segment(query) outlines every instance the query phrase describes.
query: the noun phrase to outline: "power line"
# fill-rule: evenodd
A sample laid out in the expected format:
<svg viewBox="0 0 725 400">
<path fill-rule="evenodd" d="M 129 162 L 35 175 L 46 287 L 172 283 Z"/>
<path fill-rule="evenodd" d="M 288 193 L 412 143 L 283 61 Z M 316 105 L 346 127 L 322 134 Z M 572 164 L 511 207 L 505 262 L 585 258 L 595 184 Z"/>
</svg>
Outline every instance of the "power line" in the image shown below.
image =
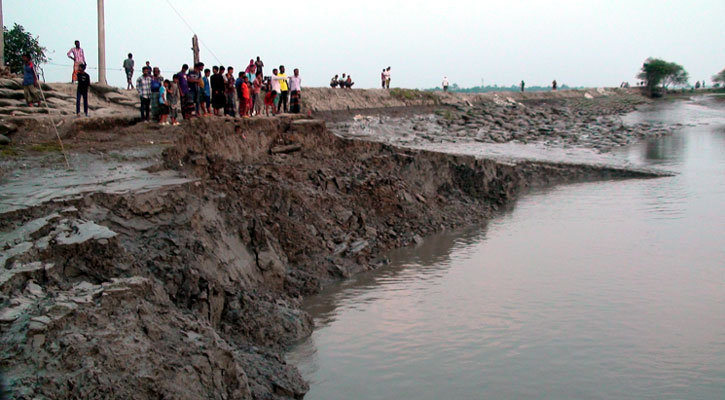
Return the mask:
<svg viewBox="0 0 725 400">
<path fill-rule="evenodd" d="M 196 35 L 196 33 L 194 29 L 193 28 L 179 12 L 171 3 L 169 0 L 166 0 L 167 3 L 173 10 L 182 21 L 189 29 L 192 33 Z M 222 63 L 218 57 L 215 54 L 206 44 L 202 39 L 199 39 L 200 43 L 204 46 L 206 50 L 208 50 L 211 55 L 216 59 L 218 63 Z"/>
</svg>

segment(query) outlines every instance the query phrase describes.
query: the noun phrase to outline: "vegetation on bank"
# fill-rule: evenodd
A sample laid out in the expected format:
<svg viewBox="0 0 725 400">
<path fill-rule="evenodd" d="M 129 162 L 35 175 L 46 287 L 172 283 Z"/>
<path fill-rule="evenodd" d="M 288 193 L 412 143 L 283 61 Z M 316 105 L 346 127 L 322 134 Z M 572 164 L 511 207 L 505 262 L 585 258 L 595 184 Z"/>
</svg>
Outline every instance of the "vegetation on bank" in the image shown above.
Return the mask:
<svg viewBox="0 0 725 400">
<path fill-rule="evenodd" d="M 37 65 L 48 62 L 46 54 L 47 49 L 39 44 L 38 37 L 33 37 L 31 33 L 26 31 L 23 26 L 16 23 L 10 31 L 3 25 L 4 35 L 4 58 L 12 73 L 22 73 L 23 65 L 21 57 L 24 53 L 29 53 L 33 62 Z"/>
<path fill-rule="evenodd" d="M 520 85 L 502 86 L 495 85 L 477 86 L 466 88 L 460 87 L 458 84 L 454 83 L 448 87 L 448 92 L 461 93 L 476 93 L 499 92 L 520 92 Z M 525 89 L 528 92 L 551 91 L 553 87 L 549 86 L 526 86 Z M 584 87 L 572 87 L 564 84 L 557 87 L 558 90 L 575 89 L 581 89 Z M 421 90 L 429 92 L 434 91 L 442 91 L 442 87 L 436 87 Z"/>
<path fill-rule="evenodd" d="M 415 89 L 392 88 L 394 89 L 390 89 L 390 93 L 391 97 L 402 100 L 412 100 L 425 99 L 437 101 L 438 100 L 433 94 L 428 91 L 423 91 Z"/>
<path fill-rule="evenodd" d="M 711 80 L 717 84 L 715 85 L 720 85 L 725 86 L 725 68 L 718 73 L 712 76 Z"/>
<path fill-rule="evenodd" d="M 678 85 L 687 85 L 689 76 L 686 70 L 680 65 L 676 63 L 649 57 L 643 64 L 637 77 L 645 82 L 645 88 L 650 96 L 659 96 L 666 92 L 668 87 Z"/>
</svg>

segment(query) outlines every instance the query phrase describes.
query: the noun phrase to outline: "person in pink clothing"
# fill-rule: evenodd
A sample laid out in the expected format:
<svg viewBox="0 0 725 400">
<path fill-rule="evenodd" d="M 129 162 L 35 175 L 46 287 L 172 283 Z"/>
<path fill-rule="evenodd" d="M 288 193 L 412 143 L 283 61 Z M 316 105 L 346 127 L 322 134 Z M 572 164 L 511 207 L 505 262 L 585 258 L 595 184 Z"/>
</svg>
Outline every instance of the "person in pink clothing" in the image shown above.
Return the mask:
<svg viewBox="0 0 725 400">
<path fill-rule="evenodd" d="M 249 64 L 244 71 L 247 77 L 249 82 L 252 82 L 255 77 L 257 69 L 257 67 L 253 59 L 250 59 L 250 63 Z"/>
<path fill-rule="evenodd" d="M 81 64 L 86 64 L 86 62 L 83 49 L 80 46 L 80 41 L 76 40 L 75 42 L 75 46 L 69 50 L 67 54 L 68 58 L 72 59 L 74 63 L 73 71 L 72 76 L 72 83 L 75 83 L 77 80 L 77 74 L 79 73 Z"/>
</svg>

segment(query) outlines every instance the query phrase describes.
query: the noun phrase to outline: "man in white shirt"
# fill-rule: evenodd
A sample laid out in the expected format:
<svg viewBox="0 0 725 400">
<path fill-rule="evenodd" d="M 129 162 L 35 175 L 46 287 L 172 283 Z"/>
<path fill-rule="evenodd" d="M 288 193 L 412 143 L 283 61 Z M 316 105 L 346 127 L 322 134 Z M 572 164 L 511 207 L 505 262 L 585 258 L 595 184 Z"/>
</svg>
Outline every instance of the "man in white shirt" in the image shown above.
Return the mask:
<svg viewBox="0 0 725 400">
<path fill-rule="evenodd" d="M 444 77 L 443 80 L 442 85 L 444 93 L 445 91 L 446 93 L 449 85 L 449 82 L 447 77 Z"/>
<path fill-rule="evenodd" d="M 300 113 L 301 82 L 301 78 L 299 75 L 299 69 L 295 68 L 293 72 L 293 76 L 288 78 L 289 83 L 290 95 L 290 113 Z"/>
</svg>

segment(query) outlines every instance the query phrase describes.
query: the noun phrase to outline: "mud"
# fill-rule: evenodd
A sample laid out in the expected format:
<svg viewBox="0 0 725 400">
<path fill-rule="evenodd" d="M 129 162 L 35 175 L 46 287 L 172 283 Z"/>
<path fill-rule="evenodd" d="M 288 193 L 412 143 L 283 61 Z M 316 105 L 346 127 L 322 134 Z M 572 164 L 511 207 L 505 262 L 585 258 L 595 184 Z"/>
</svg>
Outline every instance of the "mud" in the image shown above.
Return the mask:
<svg viewBox="0 0 725 400">
<path fill-rule="evenodd" d="M 350 119 L 341 118 L 329 127 L 335 132 L 346 137 L 382 141 L 392 144 L 419 148 L 442 143 L 495 143 L 540 144 L 549 148 L 587 148 L 602 153 L 643 139 L 667 135 L 683 126 L 679 124 L 671 125 L 642 123 L 634 125 L 625 124 L 621 117 L 647 101 L 639 95 L 625 95 L 596 98 L 591 97 L 562 99 L 557 98 L 529 100 L 506 97 L 465 105 L 439 106 L 432 111 L 406 115 L 374 114 L 361 112 Z"/>
<path fill-rule="evenodd" d="M 599 179 L 652 178 L 664 173 L 611 166 L 532 161 L 503 161 L 399 147 L 384 143 L 343 138 L 330 132 L 322 120 L 286 116 L 248 119 L 218 118 L 197 119 L 163 131 L 175 144 L 107 161 L 108 152 L 86 152 L 75 165 L 73 174 L 57 174 L 52 195 L 10 202 L 0 213 L 0 248 L 3 254 L 0 282 L 1 367 L 16 398 L 227 398 L 278 399 L 301 398 L 309 387 L 295 368 L 284 362 L 284 349 L 312 331 L 312 319 L 299 309 L 302 297 L 317 292 L 326 284 L 387 263 L 379 255 L 389 249 L 419 242 L 425 235 L 486 220 L 496 209 L 511 203 L 526 186 Z M 97 180 L 88 188 L 54 195 L 73 186 L 72 175 L 85 174 Z M 113 173 L 90 173 L 114 165 L 143 165 L 120 179 Z M 159 132 L 143 124 L 126 127 L 139 136 Z M 8 164 L 9 172 L 25 159 Z M 52 178 L 44 178 L 38 186 L 47 186 Z M 75 137 L 89 134 L 80 129 Z"/>
</svg>

